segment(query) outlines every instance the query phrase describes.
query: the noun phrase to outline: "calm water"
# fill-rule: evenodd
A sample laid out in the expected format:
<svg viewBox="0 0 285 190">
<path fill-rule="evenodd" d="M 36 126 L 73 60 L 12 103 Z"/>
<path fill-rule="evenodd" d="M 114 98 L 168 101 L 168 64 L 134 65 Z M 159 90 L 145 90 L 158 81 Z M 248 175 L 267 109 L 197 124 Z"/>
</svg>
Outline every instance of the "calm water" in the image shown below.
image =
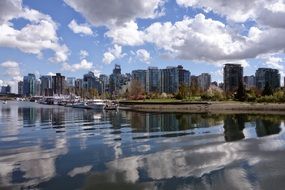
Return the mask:
<svg viewBox="0 0 285 190">
<path fill-rule="evenodd" d="M 114 111 L 101 113 L 92 111 L 54 106 L 45 106 L 34 103 L 20 102 L 8 102 L 7 106 L 0 104 L 0 188 L 15 189 L 25 188 L 42 189 L 180 189 L 284 189 L 285 183 L 285 149 L 284 116 L 272 115 L 218 115 L 196 114 L 167 114 Z"/>
</svg>

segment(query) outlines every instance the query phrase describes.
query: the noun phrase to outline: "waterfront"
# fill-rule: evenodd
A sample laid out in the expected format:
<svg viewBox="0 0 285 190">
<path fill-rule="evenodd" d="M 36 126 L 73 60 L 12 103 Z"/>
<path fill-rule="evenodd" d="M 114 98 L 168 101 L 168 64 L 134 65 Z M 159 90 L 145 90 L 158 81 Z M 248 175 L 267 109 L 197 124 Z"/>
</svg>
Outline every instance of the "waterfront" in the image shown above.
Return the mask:
<svg viewBox="0 0 285 190">
<path fill-rule="evenodd" d="M 208 189 L 281 189 L 285 184 L 284 180 L 285 174 L 285 139 L 284 126 L 285 116 L 279 115 L 266 115 L 232 114 L 225 115 L 211 114 L 167 113 L 150 113 L 122 111 L 97 112 L 89 110 L 43 105 L 27 102 L 9 102 L 5 105 L 0 104 L 0 188 L 10 188 L 69 189 Z"/>
</svg>

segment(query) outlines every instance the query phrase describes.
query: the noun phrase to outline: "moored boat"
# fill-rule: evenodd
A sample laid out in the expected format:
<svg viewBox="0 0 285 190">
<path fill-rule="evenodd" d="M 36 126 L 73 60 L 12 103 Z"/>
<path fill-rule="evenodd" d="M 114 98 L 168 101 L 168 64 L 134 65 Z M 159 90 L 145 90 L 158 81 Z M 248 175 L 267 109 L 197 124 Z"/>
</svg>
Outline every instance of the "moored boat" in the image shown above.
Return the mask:
<svg viewBox="0 0 285 190">
<path fill-rule="evenodd" d="M 79 103 L 75 103 L 70 107 L 77 108 L 90 109 L 92 109 L 88 106 L 87 102 L 77 102 Z"/>
<path fill-rule="evenodd" d="M 111 103 L 107 103 L 104 107 L 104 110 L 117 110 L 118 106 L 118 105 L 112 102 Z"/>
<path fill-rule="evenodd" d="M 87 104 L 90 109 L 97 110 L 103 110 L 106 104 L 105 104 L 103 100 L 99 99 L 95 99 L 97 100 L 94 100 L 87 102 Z"/>
</svg>

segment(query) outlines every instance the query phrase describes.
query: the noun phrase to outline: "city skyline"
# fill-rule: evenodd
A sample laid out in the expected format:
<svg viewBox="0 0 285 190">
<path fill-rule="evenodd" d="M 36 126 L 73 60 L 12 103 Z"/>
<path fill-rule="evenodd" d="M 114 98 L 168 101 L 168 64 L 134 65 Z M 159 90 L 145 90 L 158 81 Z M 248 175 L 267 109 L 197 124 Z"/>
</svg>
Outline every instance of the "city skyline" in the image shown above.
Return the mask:
<svg viewBox="0 0 285 190">
<path fill-rule="evenodd" d="M 84 77 L 79 78 L 64 76 L 59 72 L 52 76 L 48 75 L 44 75 L 38 78 L 35 75 L 30 73 L 18 82 L 18 91 L 16 94 L 28 97 L 31 96 L 42 96 L 65 95 L 74 94 L 80 96 L 93 97 L 97 95 L 104 96 L 108 94 L 112 97 L 116 97 L 128 94 L 128 93 L 133 87 L 132 83 L 148 94 L 157 93 L 177 94 L 181 88 L 187 88 L 202 92 L 206 92 L 210 89 L 214 88 L 222 90 L 227 94 L 231 94 L 237 91 L 241 83 L 246 90 L 256 89 L 262 92 L 267 84 L 274 91 L 281 87 L 281 80 L 279 70 L 267 68 L 258 68 L 255 73 L 255 75 L 244 75 L 244 67 L 240 64 L 225 64 L 223 70 L 223 82 L 212 81 L 212 76 L 208 73 L 202 73 L 199 75 L 192 75 L 189 70 L 184 69 L 182 65 L 175 67 L 167 66 L 166 68 L 150 67 L 146 70 L 140 69 L 134 70 L 130 73 L 122 73 L 120 64 L 115 66 L 111 75 L 100 74 L 98 78 L 92 71 L 90 71 L 82 76 Z M 11 87 L 9 86 L 0 86 L 2 94 L 11 94 Z"/>
<path fill-rule="evenodd" d="M 205 73 L 211 74 L 213 81 L 223 82 L 223 65 L 227 63 L 241 63 L 244 67 L 244 75 L 253 75 L 258 68 L 265 67 L 279 69 L 282 80 L 284 76 L 284 53 L 285 42 L 282 35 L 285 31 L 283 17 L 285 13 L 285 3 L 279 0 L 243 2 L 239 1 L 216 2 L 184 0 L 152 0 L 145 2 L 141 0 L 131 2 L 123 0 L 119 2 L 123 5 L 118 7 L 113 1 L 85 0 L 80 2 L 72 0 L 52 0 L 48 2 L 25 0 L 4 0 L 1 2 L 0 27 L 2 32 L 0 36 L 0 86 L 10 84 L 13 92 L 17 91 L 16 83 L 29 73 L 33 73 L 37 76 L 60 72 L 65 76 L 80 78 L 90 70 L 97 74 L 111 74 L 115 64 L 121 65 L 122 73 L 129 73 L 133 70 L 140 69 L 146 69 L 150 66 L 161 68 L 182 65 L 194 75 Z M 135 6 L 137 11 L 132 11 Z"/>
</svg>

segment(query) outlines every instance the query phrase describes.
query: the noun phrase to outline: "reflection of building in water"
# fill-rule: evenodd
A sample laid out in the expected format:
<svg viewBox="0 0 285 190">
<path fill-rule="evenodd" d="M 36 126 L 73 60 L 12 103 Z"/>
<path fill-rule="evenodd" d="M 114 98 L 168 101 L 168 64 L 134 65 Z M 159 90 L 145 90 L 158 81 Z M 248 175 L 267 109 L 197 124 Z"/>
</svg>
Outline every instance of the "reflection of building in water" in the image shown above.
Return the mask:
<svg viewBox="0 0 285 190">
<path fill-rule="evenodd" d="M 231 115 L 233 116 L 227 115 L 224 120 L 224 130 L 225 140 L 228 141 L 234 141 L 239 140 L 245 138 L 244 134 L 242 132 L 245 126 L 244 116 L 240 115 Z"/>
<path fill-rule="evenodd" d="M 46 109 L 40 109 L 41 120 L 40 118 L 41 122 L 42 123 L 46 123 L 51 121 L 52 119 L 52 109 L 48 109 L 44 108 Z"/>
<path fill-rule="evenodd" d="M 23 110 L 23 121 L 25 125 L 25 123 L 30 124 L 35 124 L 38 116 L 36 108 L 22 108 Z"/>
<path fill-rule="evenodd" d="M 206 117 L 197 114 L 185 114 L 175 113 L 177 114 L 169 113 L 148 113 L 132 112 L 128 112 L 128 117 L 130 121 L 132 129 L 133 128 L 134 128 L 139 131 L 149 132 L 168 131 L 181 131 L 196 128 L 206 128 L 215 125 L 221 124 L 221 118 L 214 117 L 212 118 L 208 116 Z"/>
<path fill-rule="evenodd" d="M 65 111 L 63 110 L 52 109 L 52 125 L 57 125 L 55 126 L 60 125 L 64 125 L 65 123 Z"/>
<path fill-rule="evenodd" d="M 273 120 L 259 119 L 260 118 L 256 119 L 256 132 L 258 137 L 261 137 L 274 134 L 278 134 L 281 130 L 281 121 L 279 120 Z"/>
</svg>

